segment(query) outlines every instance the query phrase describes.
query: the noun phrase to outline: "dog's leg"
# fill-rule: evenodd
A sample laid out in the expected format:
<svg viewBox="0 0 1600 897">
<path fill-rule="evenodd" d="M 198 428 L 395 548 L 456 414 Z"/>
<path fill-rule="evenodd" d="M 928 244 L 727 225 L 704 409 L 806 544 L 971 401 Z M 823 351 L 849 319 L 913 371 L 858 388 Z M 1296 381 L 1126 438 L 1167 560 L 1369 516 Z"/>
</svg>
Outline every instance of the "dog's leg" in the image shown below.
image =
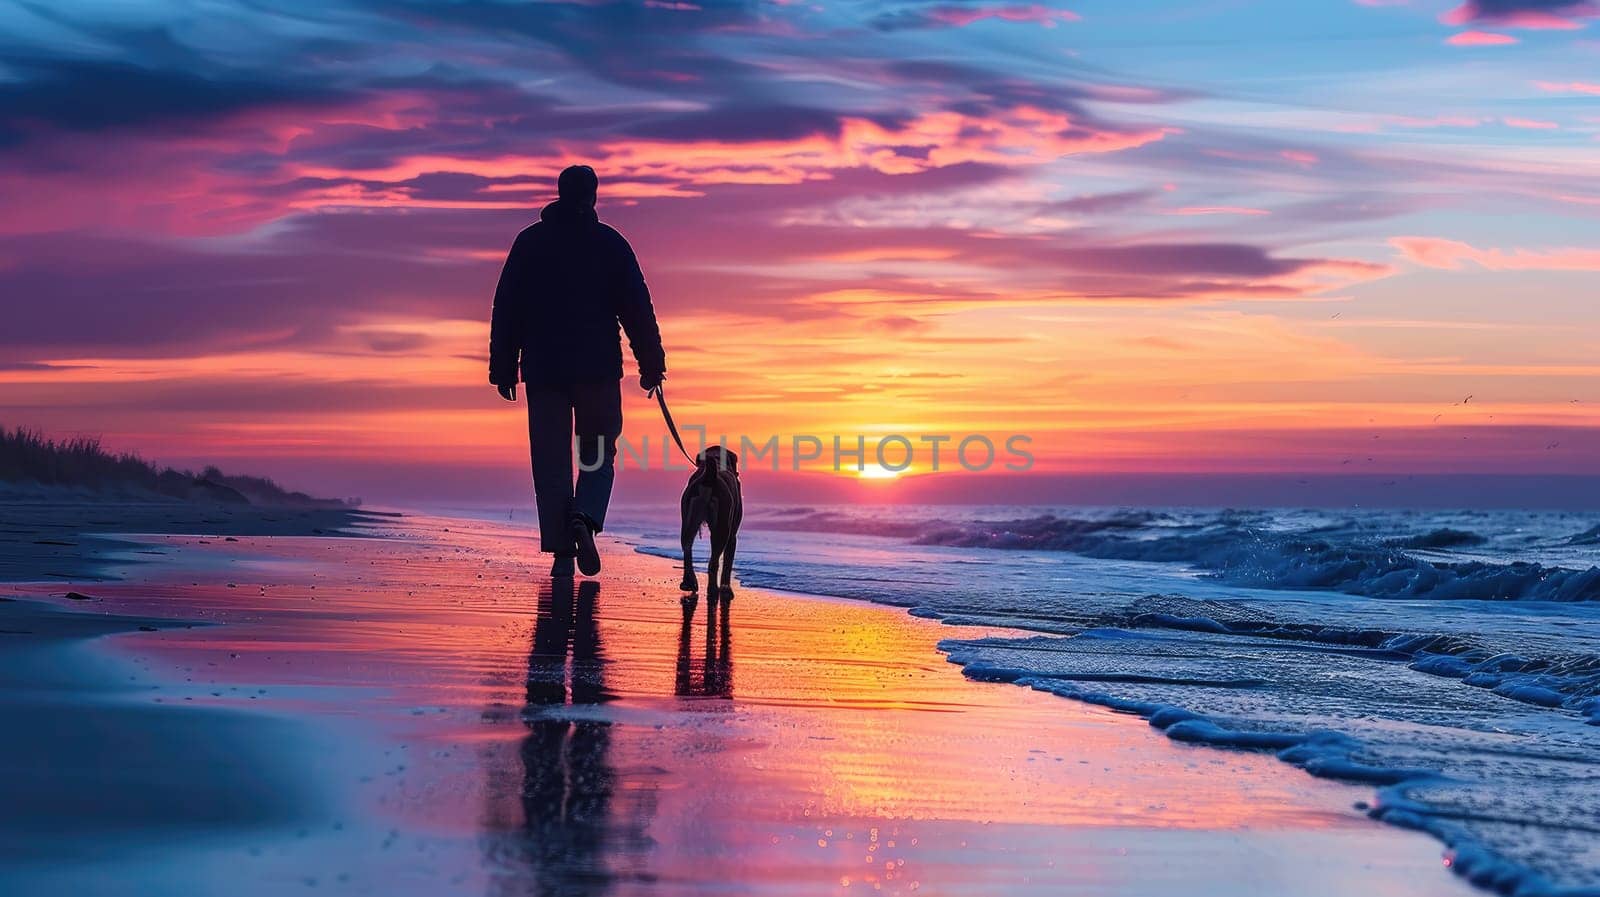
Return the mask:
<svg viewBox="0 0 1600 897">
<path fill-rule="evenodd" d="M 720 597 L 725 602 L 731 600 L 734 594 L 730 584 L 737 544 L 737 532 L 729 535 L 722 558 L 722 563 L 720 589 Z"/>
<path fill-rule="evenodd" d="M 715 525 L 711 528 L 707 578 L 707 599 L 715 598 L 718 593 L 718 577 L 719 565 L 724 564 L 727 534 L 724 526 Z"/>
<path fill-rule="evenodd" d="M 698 592 L 698 582 L 694 571 L 693 550 L 694 543 L 698 534 L 699 525 L 693 522 L 693 518 L 686 515 L 681 534 L 684 576 L 680 584 L 680 589 L 687 592 Z"/>
</svg>

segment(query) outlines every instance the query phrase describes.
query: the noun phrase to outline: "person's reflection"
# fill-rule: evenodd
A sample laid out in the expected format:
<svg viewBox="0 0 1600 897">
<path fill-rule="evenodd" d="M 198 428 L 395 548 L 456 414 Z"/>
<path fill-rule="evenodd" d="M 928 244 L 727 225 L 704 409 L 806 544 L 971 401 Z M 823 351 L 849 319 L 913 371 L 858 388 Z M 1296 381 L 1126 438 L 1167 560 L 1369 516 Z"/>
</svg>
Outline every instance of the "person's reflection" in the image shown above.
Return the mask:
<svg viewBox="0 0 1600 897">
<path fill-rule="evenodd" d="M 507 892 L 547 895 L 599 895 L 609 890 L 613 878 L 607 863 L 610 813 L 616 775 L 610 760 L 610 723 L 588 719 L 579 705 L 592 705 L 611 700 L 604 687 L 605 662 L 594 612 L 600 584 L 584 580 L 574 596 L 573 580 L 557 578 L 541 590 L 528 669 L 526 699 L 523 718 L 530 732 L 519 747 L 523 770 L 521 797 L 523 821 L 514 851 L 532 871 L 531 881 L 505 882 Z"/>
<path fill-rule="evenodd" d="M 693 618 L 696 604 L 689 602 L 684 603 L 676 668 L 675 694 L 681 697 L 709 697 L 728 698 L 732 696 L 731 627 L 729 623 L 730 604 L 707 599 L 707 606 L 705 651 L 702 660 L 695 662 L 691 648 Z"/>
</svg>

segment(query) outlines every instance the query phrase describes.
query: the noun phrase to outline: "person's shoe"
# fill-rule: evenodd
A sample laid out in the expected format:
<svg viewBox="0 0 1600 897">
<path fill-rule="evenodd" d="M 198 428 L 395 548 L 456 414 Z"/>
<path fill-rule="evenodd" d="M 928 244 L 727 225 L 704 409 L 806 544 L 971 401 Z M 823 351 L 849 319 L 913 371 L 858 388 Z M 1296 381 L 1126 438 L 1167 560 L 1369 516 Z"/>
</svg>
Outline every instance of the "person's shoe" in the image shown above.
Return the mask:
<svg viewBox="0 0 1600 897">
<path fill-rule="evenodd" d="M 601 562 L 588 518 L 580 514 L 574 514 L 569 521 L 569 531 L 577 549 L 577 567 L 585 576 L 594 576 L 601 571 Z"/>
<path fill-rule="evenodd" d="M 573 578 L 575 571 L 575 559 L 573 555 L 566 555 L 558 554 L 554 558 L 550 573 L 551 578 Z"/>
</svg>

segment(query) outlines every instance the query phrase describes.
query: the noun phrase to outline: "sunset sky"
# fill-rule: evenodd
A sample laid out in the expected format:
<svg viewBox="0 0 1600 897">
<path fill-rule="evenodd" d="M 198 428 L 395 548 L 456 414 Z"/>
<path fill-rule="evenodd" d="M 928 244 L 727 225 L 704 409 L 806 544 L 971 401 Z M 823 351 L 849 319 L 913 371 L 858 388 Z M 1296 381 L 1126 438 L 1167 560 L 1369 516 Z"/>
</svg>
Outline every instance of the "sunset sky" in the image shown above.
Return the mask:
<svg viewBox="0 0 1600 897">
<path fill-rule="evenodd" d="M 995 2 L 645 0 L 641 2 L 323 2 L 15 0 L 0 7 L 0 424 L 96 435 L 164 462 L 270 473 L 298 487 L 377 500 L 519 496 L 526 487 L 525 421 L 486 384 L 487 322 L 492 289 L 509 242 L 552 196 L 555 173 L 580 160 L 601 173 L 601 216 L 632 240 L 656 299 L 677 416 L 731 434 L 1028 433 L 1042 473 L 1600 473 L 1600 4 L 1559 0 L 1246 0 Z M 629 434 L 660 440 L 661 424 L 629 379 Z"/>
</svg>

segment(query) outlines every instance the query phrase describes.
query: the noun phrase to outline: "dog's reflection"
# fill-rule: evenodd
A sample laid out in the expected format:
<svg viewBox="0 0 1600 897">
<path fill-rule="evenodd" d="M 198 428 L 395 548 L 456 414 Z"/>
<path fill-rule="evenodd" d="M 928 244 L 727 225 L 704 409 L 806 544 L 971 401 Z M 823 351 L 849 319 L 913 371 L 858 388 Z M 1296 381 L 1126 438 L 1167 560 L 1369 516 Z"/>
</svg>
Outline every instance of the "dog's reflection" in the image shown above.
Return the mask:
<svg viewBox="0 0 1600 897">
<path fill-rule="evenodd" d="M 698 601 L 693 595 L 684 599 L 676 668 L 675 694 L 679 696 L 730 698 L 733 691 L 731 648 L 730 603 L 712 598 L 706 600 L 706 634 L 704 654 L 698 663 L 693 659 L 692 642 L 692 623 Z"/>
</svg>

